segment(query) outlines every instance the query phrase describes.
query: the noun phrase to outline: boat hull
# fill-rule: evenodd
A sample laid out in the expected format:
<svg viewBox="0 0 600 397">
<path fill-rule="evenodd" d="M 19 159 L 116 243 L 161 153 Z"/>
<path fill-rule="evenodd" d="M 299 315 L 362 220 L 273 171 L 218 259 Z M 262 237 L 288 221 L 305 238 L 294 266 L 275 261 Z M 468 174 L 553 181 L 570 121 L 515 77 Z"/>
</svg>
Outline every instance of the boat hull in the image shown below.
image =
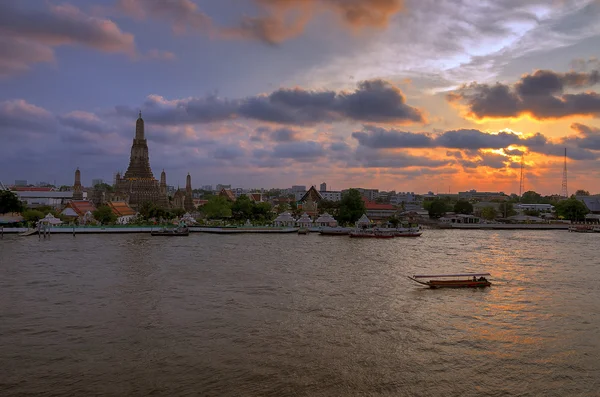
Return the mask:
<svg viewBox="0 0 600 397">
<path fill-rule="evenodd" d="M 188 236 L 189 234 L 189 232 L 179 233 L 158 232 L 151 232 L 151 236 L 166 236 L 170 237 L 181 236 Z"/>
<path fill-rule="evenodd" d="M 491 282 L 487 281 L 440 281 L 430 280 L 427 284 L 430 288 L 434 289 L 439 288 L 482 288 L 491 286 Z"/>
</svg>

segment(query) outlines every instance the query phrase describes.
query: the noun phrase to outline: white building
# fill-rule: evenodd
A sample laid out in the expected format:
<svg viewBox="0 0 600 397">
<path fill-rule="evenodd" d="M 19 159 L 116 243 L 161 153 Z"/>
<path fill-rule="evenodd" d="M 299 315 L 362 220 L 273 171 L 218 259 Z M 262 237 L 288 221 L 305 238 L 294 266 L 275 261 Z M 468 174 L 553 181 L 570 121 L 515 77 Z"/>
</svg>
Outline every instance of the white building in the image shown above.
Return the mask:
<svg viewBox="0 0 600 397">
<path fill-rule="evenodd" d="M 65 192 L 55 191 L 38 190 L 34 191 L 13 191 L 18 197 L 21 202 L 28 208 L 34 208 L 44 206 L 49 206 L 55 208 L 62 208 L 69 201 L 73 199 L 73 191 L 63 191 Z M 83 199 L 87 200 L 87 192 L 83 191 Z"/>
<path fill-rule="evenodd" d="M 400 192 L 393 196 L 391 197 L 390 202 L 391 204 L 396 205 L 400 205 L 403 203 L 407 204 L 408 203 L 414 203 L 416 200 L 416 196 L 414 192 Z"/>
<path fill-rule="evenodd" d="M 341 191 L 321 191 L 319 192 L 323 198 L 324 199 L 330 201 L 335 201 L 333 202 L 341 201 L 342 193 Z"/>
<path fill-rule="evenodd" d="M 554 206 L 550 204 L 524 204 L 520 203 L 515 205 L 515 209 L 523 211 L 530 210 L 528 211 L 549 212 L 553 212 L 554 210 Z"/>
</svg>

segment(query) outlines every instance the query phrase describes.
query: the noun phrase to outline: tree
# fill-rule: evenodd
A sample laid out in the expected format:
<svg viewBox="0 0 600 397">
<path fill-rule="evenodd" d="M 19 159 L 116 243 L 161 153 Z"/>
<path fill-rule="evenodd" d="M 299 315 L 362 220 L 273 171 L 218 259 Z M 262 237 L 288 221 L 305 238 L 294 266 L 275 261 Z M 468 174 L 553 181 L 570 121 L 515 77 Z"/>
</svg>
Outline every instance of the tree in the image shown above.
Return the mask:
<svg viewBox="0 0 600 397">
<path fill-rule="evenodd" d="M 524 193 L 523 194 L 521 198 L 521 202 L 525 204 L 534 204 L 541 203 L 542 199 L 541 195 L 538 193 L 534 191 L 528 191 Z"/>
<path fill-rule="evenodd" d="M 99 222 L 103 224 L 108 224 L 113 223 L 117 221 L 117 217 L 113 212 L 109 206 L 104 205 L 99 207 L 93 212 L 93 214 L 94 218 Z"/>
<path fill-rule="evenodd" d="M 494 220 L 497 216 L 498 213 L 495 207 L 491 206 L 487 206 L 482 209 L 481 214 L 482 217 L 487 220 Z"/>
<path fill-rule="evenodd" d="M 512 203 L 508 202 L 502 202 L 504 203 L 500 203 L 499 210 L 500 215 L 503 217 L 507 217 L 512 216 L 517 214 Z"/>
<path fill-rule="evenodd" d="M 23 206 L 16 194 L 10 191 L 0 190 L 0 214 L 12 212 L 20 212 L 23 210 Z"/>
<path fill-rule="evenodd" d="M 337 202 L 329 200 L 324 199 L 319 202 L 319 213 L 323 214 L 323 213 L 327 212 L 335 218 L 337 218 L 339 211 L 339 207 L 340 203 L 339 201 Z"/>
<path fill-rule="evenodd" d="M 272 208 L 271 204 L 264 202 L 255 203 L 252 210 L 252 219 L 258 221 L 262 222 L 271 221 L 273 217 Z"/>
<path fill-rule="evenodd" d="M 365 204 L 363 199 L 359 191 L 355 189 L 350 189 L 343 196 L 340 202 L 339 207 L 338 221 L 342 224 L 353 224 L 360 219 L 360 218 L 366 211 Z"/>
<path fill-rule="evenodd" d="M 114 189 L 113 187 L 105 183 L 101 183 L 94 185 L 94 189 L 102 191 L 112 192 Z"/>
<path fill-rule="evenodd" d="M 175 208 L 170 211 L 174 217 L 179 217 L 183 216 L 186 212 L 184 209 L 180 208 Z"/>
<path fill-rule="evenodd" d="M 526 210 L 522 213 L 524 213 L 524 215 L 538 217 L 540 216 L 540 212 L 537 210 Z"/>
<path fill-rule="evenodd" d="M 394 216 L 390 218 L 389 217 L 388 222 L 395 228 L 397 228 L 401 221 L 396 217 Z"/>
<path fill-rule="evenodd" d="M 428 211 L 429 213 L 429 217 L 433 219 L 438 219 L 444 215 L 448 210 L 448 205 L 445 201 L 441 200 L 437 197 L 436 199 L 430 202 Z"/>
<path fill-rule="evenodd" d="M 454 206 L 454 212 L 456 213 L 468 215 L 473 213 L 473 205 L 467 201 L 465 200 L 459 200 Z"/>
<path fill-rule="evenodd" d="M 572 221 L 581 221 L 585 220 L 585 216 L 589 211 L 585 204 L 579 200 L 572 198 L 567 199 L 559 201 L 555 207 L 556 212 L 558 216 L 564 219 L 568 219 Z"/>
<path fill-rule="evenodd" d="M 590 195 L 589 191 L 583 190 L 581 189 L 576 191 L 575 196 L 588 196 Z"/>
<path fill-rule="evenodd" d="M 44 218 L 44 213 L 38 210 L 30 209 L 23 211 L 21 215 L 26 222 L 36 222 L 40 219 Z"/>
<path fill-rule="evenodd" d="M 223 196 L 212 196 L 205 205 L 201 206 L 201 210 L 205 215 L 209 219 L 219 219 L 228 218 L 232 216 L 231 203 Z"/>
<path fill-rule="evenodd" d="M 240 195 L 231 206 L 231 215 L 234 220 L 243 221 L 252 218 L 253 210 L 253 203 L 251 199 L 246 195 Z"/>
</svg>

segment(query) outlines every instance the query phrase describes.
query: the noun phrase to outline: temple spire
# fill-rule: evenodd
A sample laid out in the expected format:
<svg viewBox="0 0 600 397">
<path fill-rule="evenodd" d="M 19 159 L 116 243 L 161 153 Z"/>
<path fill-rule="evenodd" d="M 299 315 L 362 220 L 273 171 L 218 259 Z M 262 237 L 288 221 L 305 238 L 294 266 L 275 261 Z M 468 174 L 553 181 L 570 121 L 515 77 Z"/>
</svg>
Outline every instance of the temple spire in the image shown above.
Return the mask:
<svg viewBox="0 0 600 397">
<path fill-rule="evenodd" d="M 83 198 L 83 192 L 81 182 L 81 174 L 79 168 L 77 168 L 75 172 L 75 175 L 73 189 L 73 200 L 82 200 Z"/>
<path fill-rule="evenodd" d="M 141 110 L 139 113 L 139 117 L 136 122 L 136 132 L 135 139 L 141 140 L 145 139 L 144 122 L 144 121 L 141 116 Z"/>
</svg>

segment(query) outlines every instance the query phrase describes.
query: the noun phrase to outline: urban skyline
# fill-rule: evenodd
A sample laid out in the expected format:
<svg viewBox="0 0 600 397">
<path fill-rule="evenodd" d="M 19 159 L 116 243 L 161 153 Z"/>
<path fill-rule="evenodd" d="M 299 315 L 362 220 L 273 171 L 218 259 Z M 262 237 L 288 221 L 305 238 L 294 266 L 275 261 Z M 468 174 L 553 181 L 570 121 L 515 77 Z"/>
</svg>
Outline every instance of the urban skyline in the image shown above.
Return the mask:
<svg viewBox="0 0 600 397">
<path fill-rule="evenodd" d="M 270 0 L 212 3 L 184 0 L 157 7 L 151 0 L 66 1 L 59 5 L 27 0 L 0 4 L 2 40 L 0 70 L 0 178 L 4 184 L 20 179 L 72 184 L 73 171 L 79 167 L 85 185 L 98 178 L 110 183 L 117 172 L 125 172 L 130 152 L 132 125 L 140 109 L 144 116 L 153 173 L 167 172 L 169 185 L 184 186 L 186 174 L 191 173 L 195 186 L 220 183 L 234 186 L 276 188 L 295 184 L 318 185 L 325 180 L 337 190 L 353 187 L 422 192 L 495 191 L 519 193 L 522 158 L 525 172 L 524 188 L 548 195 L 562 193 L 563 151 L 567 149 L 569 191 L 592 190 L 600 178 L 600 105 L 598 101 L 600 37 L 600 3 L 591 0 L 489 4 L 458 1 L 453 4 L 392 0 L 382 2 L 313 0 L 279 2 Z"/>
</svg>

